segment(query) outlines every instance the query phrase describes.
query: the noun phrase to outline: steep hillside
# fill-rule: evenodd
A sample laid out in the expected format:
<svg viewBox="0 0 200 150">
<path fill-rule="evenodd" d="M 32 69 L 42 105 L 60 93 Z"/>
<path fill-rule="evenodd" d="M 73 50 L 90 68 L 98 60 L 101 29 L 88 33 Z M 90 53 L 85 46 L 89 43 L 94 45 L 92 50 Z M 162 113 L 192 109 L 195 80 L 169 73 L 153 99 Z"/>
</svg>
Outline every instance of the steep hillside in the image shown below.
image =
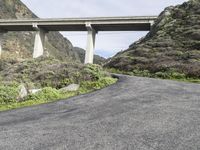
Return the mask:
<svg viewBox="0 0 200 150">
<path fill-rule="evenodd" d="M 132 44 L 128 49 L 124 51 L 119 53 L 110 60 L 105 66 L 110 68 L 114 68 L 122 71 L 129 72 L 137 72 L 144 71 L 151 74 L 151 73 L 161 75 L 162 77 L 162 73 L 174 73 L 181 74 L 186 77 L 199 78 L 200 76 L 200 0 L 191 0 L 180 5 L 166 8 L 159 16 L 151 30 L 144 38 L 139 41 Z"/>
<path fill-rule="evenodd" d="M 3 50 L 2 57 L 23 58 L 28 58 L 32 56 L 33 47 L 34 41 L 34 32 L 8 32 L 8 33 L 4 35 L 3 46 Z M 82 59 L 82 53 L 84 53 L 83 49 L 82 52 L 76 50 L 68 39 L 64 38 L 59 32 L 49 32 L 46 39 L 45 48 L 46 54 L 50 55 L 62 60 L 75 60 L 79 63 Z M 15 18 L 36 18 L 37 16 L 30 11 L 20 0 L 0 0 L 0 18 L 2 19 Z"/>
<path fill-rule="evenodd" d="M 82 62 L 84 62 L 85 56 L 85 52 L 82 48 L 76 47 L 74 47 L 74 49 L 79 55 L 81 63 Z M 94 55 L 94 64 L 101 64 L 106 61 L 106 59 L 98 55 Z"/>
</svg>

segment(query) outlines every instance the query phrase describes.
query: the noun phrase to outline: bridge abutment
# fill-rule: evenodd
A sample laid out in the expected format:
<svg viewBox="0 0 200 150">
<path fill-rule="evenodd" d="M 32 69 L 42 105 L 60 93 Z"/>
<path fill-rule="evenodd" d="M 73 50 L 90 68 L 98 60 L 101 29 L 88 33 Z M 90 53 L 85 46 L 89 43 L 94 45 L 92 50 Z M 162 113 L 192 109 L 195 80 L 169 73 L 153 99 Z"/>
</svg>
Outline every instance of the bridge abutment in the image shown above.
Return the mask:
<svg viewBox="0 0 200 150">
<path fill-rule="evenodd" d="M 89 64 L 87 63 L 93 64 L 94 53 L 95 43 L 96 34 L 97 32 L 92 28 L 91 24 L 86 24 L 86 27 L 88 31 L 87 40 L 87 45 L 85 55 L 85 64 Z"/>
<path fill-rule="evenodd" d="M 33 54 L 33 58 L 37 58 L 43 55 L 44 53 L 45 36 L 46 32 L 42 29 L 38 28 L 37 25 L 34 24 L 33 26 L 36 30 L 35 38 L 34 47 Z"/>
</svg>

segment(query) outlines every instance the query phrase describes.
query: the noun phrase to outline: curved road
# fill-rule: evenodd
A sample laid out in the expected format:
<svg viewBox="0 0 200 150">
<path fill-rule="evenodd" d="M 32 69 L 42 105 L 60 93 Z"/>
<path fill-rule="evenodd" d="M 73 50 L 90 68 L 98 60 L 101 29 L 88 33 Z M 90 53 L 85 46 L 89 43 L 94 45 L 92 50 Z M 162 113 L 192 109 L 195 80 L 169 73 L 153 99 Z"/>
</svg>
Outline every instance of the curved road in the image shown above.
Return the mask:
<svg viewBox="0 0 200 150">
<path fill-rule="evenodd" d="M 120 76 L 119 80 L 116 84 L 101 90 L 88 94 L 75 97 L 69 99 L 47 104 L 4 112 L 0 112 L 0 150 L 200 150 L 200 85 L 163 80 L 124 76 Z"/>
</svg>

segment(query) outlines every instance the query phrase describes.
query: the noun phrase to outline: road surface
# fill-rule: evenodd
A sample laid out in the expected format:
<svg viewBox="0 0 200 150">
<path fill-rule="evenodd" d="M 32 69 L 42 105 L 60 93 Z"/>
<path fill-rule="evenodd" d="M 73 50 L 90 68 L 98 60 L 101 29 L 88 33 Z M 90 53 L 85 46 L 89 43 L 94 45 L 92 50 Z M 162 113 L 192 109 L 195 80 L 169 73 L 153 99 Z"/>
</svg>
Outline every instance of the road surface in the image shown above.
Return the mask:
<svg viewBox="0 0 200 150">
<path fill-rule="evenodd" d="M 172 81 L 124 76 L 120 76 L 119 81 L 115 84 L 104 89 L 88 94 L 75 97 L 69 99 L 47 104 L 8 111 L 4 112 L 0 112 L 0 150 L 200 150 L 200 84 L 183 83 Z"/>
</svg>

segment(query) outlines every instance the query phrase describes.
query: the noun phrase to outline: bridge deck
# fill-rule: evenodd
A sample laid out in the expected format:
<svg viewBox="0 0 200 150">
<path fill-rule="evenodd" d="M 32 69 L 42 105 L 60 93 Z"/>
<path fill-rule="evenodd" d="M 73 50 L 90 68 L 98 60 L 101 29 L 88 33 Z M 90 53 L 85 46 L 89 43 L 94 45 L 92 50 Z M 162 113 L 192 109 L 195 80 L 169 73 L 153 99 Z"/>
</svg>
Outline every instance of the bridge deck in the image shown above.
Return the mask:
<svg viewBox="0 0 200 150">
<path fill-rule="evenodd" d="M 35 29 L 32 24 L 37 24 L 38 27 L 43 29 L 47 31 L 87 31 L 86 24 L 86 23 L 90 23 L 95 30 L 98 31 L 146 31 L 150 30 L 151 24 L 158 17 L 156 16 L 130 16 L 128 17 L 105 17 L 85 18 L 73 18 L 53 19 L 54 18 L 48 19 L 24 19 L 18 20 L 20 19 L 14 20 L 8 20 L 0 19 L 0 30 L 11 31 L 35 31 Z"/>
</svg>

